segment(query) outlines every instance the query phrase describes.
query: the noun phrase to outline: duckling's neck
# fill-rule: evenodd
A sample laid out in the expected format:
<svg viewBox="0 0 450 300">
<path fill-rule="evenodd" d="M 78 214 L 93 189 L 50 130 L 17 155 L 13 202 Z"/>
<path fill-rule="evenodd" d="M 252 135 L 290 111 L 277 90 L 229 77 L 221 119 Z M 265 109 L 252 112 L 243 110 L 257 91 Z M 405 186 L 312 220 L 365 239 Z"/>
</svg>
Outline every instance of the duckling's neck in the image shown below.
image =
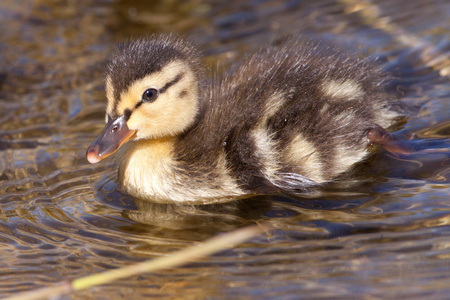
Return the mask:
<svg viewBox="0 0 450 300">
<path fill-rule="evenodd" d="M 171 186 L 175 176 L 174 172 L 176 164 L 173 157 L 175 140 L 174 136 L 166 138 L 132 141 L 122 146 L 118 153 L 119 165 L 118 177 L 121 188 L 131 195 L 140 198 L 145 197 L 145 195 L 156 195 L 157 198 L 170 198 Z M 156 198 L 155 202 L 160 202 Z M 163 203 L 163 199 L 159 200 Z"/>
</svg>

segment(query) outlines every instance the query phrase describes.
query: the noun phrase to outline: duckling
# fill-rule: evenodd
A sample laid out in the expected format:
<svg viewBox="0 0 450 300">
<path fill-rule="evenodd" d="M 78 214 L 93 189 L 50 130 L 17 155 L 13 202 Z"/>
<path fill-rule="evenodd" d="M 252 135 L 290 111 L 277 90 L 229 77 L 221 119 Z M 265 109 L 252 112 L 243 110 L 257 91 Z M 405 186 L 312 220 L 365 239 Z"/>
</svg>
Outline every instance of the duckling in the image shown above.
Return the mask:
<svg viewBox="0 0 450 300">
<path fill-rule="evenodd" d="M 262 194 L 299 193 L 332 180 L 366 157 L 370 143 L 387 144 L 392 139 L 385 130 L 400 115 L 396 103 L 383 90 L 385 77 L 379 69 L 365 60 L 348 56 L 333 47 L 299 39 L 277 46 L 262 49 L 246 59 L 245 63 L 234 67 L 220 78 L 207 81 L 203 80 L 199 53 L 189 42 L 172 35 L 154 35 L 149 37 L 132 41 L 117 47 L 108 65 L 106 77 L 106 125 L 103 131 L 87 150 L 87 158 L 90 163 L 96 163 L 117 151 L 119 183 L 121 190 L 139 199 L 162 204 L 207 204 L 224 202 Z"/>
</svg>

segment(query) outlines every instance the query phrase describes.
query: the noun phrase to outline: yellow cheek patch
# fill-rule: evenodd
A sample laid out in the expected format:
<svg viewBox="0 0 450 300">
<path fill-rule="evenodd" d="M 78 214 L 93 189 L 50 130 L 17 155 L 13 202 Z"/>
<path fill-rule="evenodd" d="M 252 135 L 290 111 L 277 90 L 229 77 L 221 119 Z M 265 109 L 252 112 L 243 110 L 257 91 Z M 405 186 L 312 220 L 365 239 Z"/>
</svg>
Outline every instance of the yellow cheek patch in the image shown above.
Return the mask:
<svg viewBox="0 0 450 300">
<path fill-rule="evenodd" d="M 129 88 L 120 94 L 120 102 L 117 104 L 115 113 L 122 116 L 126 110 L 130 111 L 131 115 L 127 122 L 128 129 L 137 131 L 137 139 L 144 139 L 157 138 L 176 135 L 186 129 L 194 120 L 197 113 L 198 105 L 198 89 L 196 83 L 196 78 L 189 66 L 185 62 L 179 61 L 173 61 L 165 66 L 161 71 L 150 74 L 143 78 L 132 83 Z M 160 91 L 158 98 L 153 102 L 141 102 L 143 93 L 150 87 Z M 182 94 L 182 99 L 178 96 Z"/>
</svg>

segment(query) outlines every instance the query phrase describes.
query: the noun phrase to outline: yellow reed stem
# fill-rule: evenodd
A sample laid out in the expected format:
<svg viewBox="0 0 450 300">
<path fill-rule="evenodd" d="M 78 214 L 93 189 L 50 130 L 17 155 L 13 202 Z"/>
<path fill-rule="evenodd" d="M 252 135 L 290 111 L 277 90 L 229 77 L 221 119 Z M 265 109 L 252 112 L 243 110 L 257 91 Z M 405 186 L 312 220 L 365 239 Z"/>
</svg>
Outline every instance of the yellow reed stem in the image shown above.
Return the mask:
<svg viewBox="0 0 450 300">
<path fill-rule="evenodd" d="M 146 261 L 128 266 L 76 279 L 71 282 L 62 282 L 54 286 L 21 293 L 5 299 L 5 300 L 44 299 L 70 293 L 76 291 L 111 282 L 118 279 L 149 272 L 170 268 L 191 262 L 203 257 L 214 253 L 226 248 L 232 247 L 254 236 L 263 232 L 263 228 L 256 226 L 250 226 L 208 239 L 204 243 L 197 245 L 175 252 L 169 256 Z"/>
</svg>

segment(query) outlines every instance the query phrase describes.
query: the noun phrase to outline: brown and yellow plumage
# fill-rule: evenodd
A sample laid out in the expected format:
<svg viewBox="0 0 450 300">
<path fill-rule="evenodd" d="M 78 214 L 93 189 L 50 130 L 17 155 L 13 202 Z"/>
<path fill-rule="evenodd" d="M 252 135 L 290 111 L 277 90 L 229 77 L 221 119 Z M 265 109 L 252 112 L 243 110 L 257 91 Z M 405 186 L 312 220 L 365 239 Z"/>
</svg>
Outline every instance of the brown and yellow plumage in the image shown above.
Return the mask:
<svg viewBox="0 0 450 300">
<path fill-rule="evenodd" d="M 398 114 L 395 104 L 383 89 L 384 76 L 376 67 L 364 60 L 351 58 L 332 47 L 313 42 L 298 40 L 286 43 L 282 46 L 266 48 L 249 57 L 242 65 L 235 67 L 221 78 L 203 84 L 200 77 L 199 56 L 194 48 L 184 40 L 168 35 L 158 35 L 122 45 L 114 54 L 108 68 L 106 86 L 108 102 L 106 114 L 107 124 L 101 136 L 92 144 L 87 153 L 89 162 L 97 162 L 120 148 L 117 156 L 119 163 L 119 182 L 126 192 L 140 199 L 158 203 L 204 204 L 222 202 L 259 194 L 285 192 L 301 192 L 311 187 L 331 180 L 367 155 L 368 131 L 383 131 Z"/>
</svg>

